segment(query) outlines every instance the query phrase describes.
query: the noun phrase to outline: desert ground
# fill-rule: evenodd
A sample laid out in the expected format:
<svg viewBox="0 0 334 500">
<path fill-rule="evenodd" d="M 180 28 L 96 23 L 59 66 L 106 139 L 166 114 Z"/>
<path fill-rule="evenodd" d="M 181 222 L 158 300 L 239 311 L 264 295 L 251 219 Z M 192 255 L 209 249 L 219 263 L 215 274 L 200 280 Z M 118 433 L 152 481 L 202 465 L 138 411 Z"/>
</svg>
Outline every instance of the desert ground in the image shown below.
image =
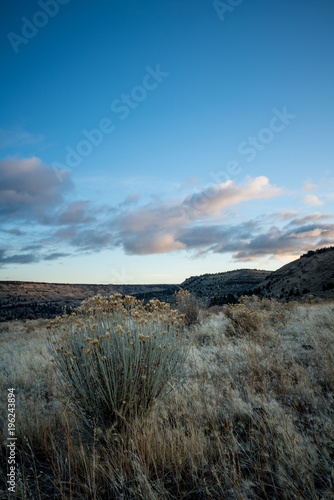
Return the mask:
<svg viewBox="0 0 334 500">
<path fill-rule="evenodd" d="M 16 498 L 29 499 L 186 499 L 333 499 L 334 475 L 334 301 L 317 304 L 280 303 L 274 300 L 240 299 L 237 305 L 200 310 L 194 302 L 183 304 L 183 311 L 189 320 L 183 334 L 188 347 L 184 366 L 180 377 L 169 382 L 171 389 L 166 397 L 158 400 L 150 412 L 130 421 L 117 433 L 98 427 L 89 433 L 65 402 L 55 364 L 49 350 L 47 319 L 4 322 L 0 323 L 0 345 L 1 391 L 4 396 L 10 386 L 16 390 Z M 6 481 L 6 451 L 3 445 L 1 472 L 1 498 L 11 498 L 4 486 Z M 7 428 L 6 396 L 1 401 L 1 429 L 5 443 Z"/>
</svg>

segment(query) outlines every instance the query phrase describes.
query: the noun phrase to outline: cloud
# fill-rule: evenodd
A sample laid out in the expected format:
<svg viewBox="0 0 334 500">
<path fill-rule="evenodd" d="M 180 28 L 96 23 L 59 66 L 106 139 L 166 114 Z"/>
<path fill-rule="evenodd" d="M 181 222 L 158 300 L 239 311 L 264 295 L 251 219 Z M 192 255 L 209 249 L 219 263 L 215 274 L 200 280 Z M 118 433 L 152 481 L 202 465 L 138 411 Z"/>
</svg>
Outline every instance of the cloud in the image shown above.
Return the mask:
<svg viewBox="0 0 334 500">
<path fill-rule="evenodd" d="M 211 186 L 197 193 L 178 200 L 172 200 L 165 202 L 152 203 L 133 212 L 120 217 L 121 226 L 125 229 L 129 229 L 135 231 L 141 231 L 148 227 L 152 228 L 173 227 L 176 225 L 188 223 L 193 220 L 213 218 L 221 215 L 223 209 L 243 202 L 276 196 L 282 193 L 280 188 L 272 187 L 266 177 L 259 177 L 253 180 L 248 178 L 244 185 L 236 186 L 233 181 Z"/>
<path fill-rule="evenodd" d="M 35 251 L 32 253 L 15 253 L 7 256 L 8 251 L 0 248 L 0 267 L 3 267 L 7 264 L 27 264 L 36 263 L 42 260 L 49 261 L 56 260 L 56 259 L 70 255 L 69 253 L 58 252 L 54 252 L 45 255 L 37 253 L 36 250 L 41 250 L 43 246 L 39 245 L 31 245 L 30 247 L 26 247 L 25 251 L 29 249 Z"/>
<path fill-rule="evenodd" d="M 122 246 L 126 253 L 139 255 L 160 254 L 175 251 L 191 251 L 194 256 L 224 253 L 232 254 L 234 261 L 247 262 L 267 258 L 292 259 L 309 250 L 334 244 L 334 224 L 310 223 L 284 228 L 273 226 L 266 228 L 262 221 L 249 220 L 238 224 L 222 224 L 181 226 L 173 228 L 167 228 L 161 231 L 147 230 L 138 234 L 132 231 L 121 233 L 109 231 L 102 227 L 94 229 L 74 229 L 68 233 L 62 242 L 70 247 L 74 247 L 80 252 L 96 252 L 104 249 Z M 0 260 L 1 264 L 18 263 L 24 264 L 44 260 L 50 261 L 69 255 L 68 252 L 52 252 L 46 255 L 40 253 L 44 249 L 42 245 L 25 247 L 26 251 L 34 249 L 34 253 L 19 253 L 7 257 L 2 250 L 0 254 Z"/>
<path fill-rule="evenodd" d="M 293 255 L 297 256 L 311 249 L 315 249 L 321 246 L 334 243 L 334 224 L 328 224 L 324 225 L 320 224 L 318 225 L 304 225 L 292 230 L 285 230 L 274 227 L 270 228 L 267 232 L 262 232 L 258 235 L 254 234 L 248 242 L 231 242 L 222 249 L 222 251 L 234 251 L 233 256 L 236 261 L 247 261 L 268 255 L 279 256 Z"/>
<path fill-rule="evenodd" d="M 65 244 L 85 252 L 99 251 L 104 248 L 122 247 L 127 254 L 138 255 L 146 255 L 164 253 L 186 249 L 205 249 L 212 244 L 217 252 L 221 247 L 221 240 L 224 235 L 229 236 L 229 229 L 219 229 L 211 224 L 218 218 L 221 219 L 230 207 L 243 202 L 276 196 L 282 192 L 279 188 L 271 186 L 267 178 L 261 177 L 254 179 L 247 178 L 243 185 L 236 185 L 231 181 L 218 185 L 214 196 L 205 189 L 192 196 L 185 196 L 165 201 L 159 200 L 131 210 L 126 206 L 123 211 L 109 212 L 109 221 L 97 226 L 96 221 L 87 218 L 86 211 L 88 206 L 86 202 L 78 202 L 68 206 L 66 210 L 55 215 L 48 220 L 51 225 L 62 224 L 64 228 L 54 233 L 53 237 Z M 249 227 L 254 226 L 254 221 L 249 221 L 240 227 L 240 238 L 248 237 Z M 82 222 L 86 222 L 84 227 L 79 227 Z M 129 202 L 136 201 L 132 197 Z"/>
<path fill-rule="evenodd" d="M 254 179 L 248 177 L 243 185 L 238 186 L 231 180 L 221 184 L 213 184 L 207 188 L 200 192 L 190 196 L 184 201 L 184 206 L 197 213 L 200 212 L 203 214 L 218 214 L 222 209 L 248 201 L 273 197 L 282 194 L 282 189 L 270 185 L 268 177 L 261 176 Z"/>
<path fill-rule="evenodd" d="M 318 206 L 323 205 L 323 202 L 319 200 L 317 196 L 313 195 L 308 195 L 303 198 L 303 203 L 310 206 Z"/>
<path fill-rule="evenodd" d="M 157 233 L 154 231 L 146 231 L 145 233 L 141 233 L 138 235 L 133 234 L 129 235 L 122 235 L 122 244 L 126 253 L 139 255 L 160 254 L 178 250 L 186 248 L 187 247 L 180 242 L 176 241 L 175 234 L 172 232 L 161 232 Z"/>
<path fill-rule="evenodd" d="M 23 236 L 25 233 L 20 230 L 21 229 L 15 228 L 11 228 L 13 229 L 1 229 L 1 232 L 14 235 L 17 236 Z"/>
<path fill-rule="evenodd" d="M 92 229 L 79 230 L 69 241 L 70 245 L 81 249 L 85 251 L 92 251 L 100 250 L 104 248 L 111 247 L 115 245 L 115 240 L 111 232 L 104 229 Z"/>
<path fill-rule="evenodd" d="M 233 226 L 227 225 L 196 226 L 184 229 L 179 232 L 178 239 L 187 249 L 200 249 L 204 248 L 206 252 L 213 252 L 215 253 L 222 252 L 233 240 L 239 243 L 249 241 L 253 234 L 256 227 L 259 227 L 259 223 L 255 221 L 252 220 Z"/>
<path fill-rule="evenodd" d="M 69 255 L 71 254 L 59 252 L 54 252 L 50 254 L 44 257 L 43 256 L 43 260 L 49 261 L 58 259 Z"/>
<path fill-rule="evenodd" d="M 63 182 L 59 183 L 52 168 L 43 164 L 37 157 L 26 159 L 8 158 L 0 161 L 0 218 L 7 219 L 12 218 L 26 220 L 42 220 L 49 210 L 59 205 L 63 200 L 63 195 L 72 185 L 69 179 L 69 173 L 64 171 Z"/>
<path fill-rule="evenodd" d="M 267 177 L 247 178 L 240 184 L 229 181 L 202 189 L 191 195 L 178 194 L 175 198 L 165 199 L 157 198 L 143 206 L 136 206 L 138 196 L 132 193 L 117 207 L 103 206 L 93 209 L 88 201 L 65 202 L 65 194 L 72 186 L 65 174 L 65 183 L 59 183 L 52 169 L 36 158 L 22 160 L 10 159 L 0 161 L 0 192 L 3 200 L 0 205 L 0 215 L 7 220 L 37 222 L 49 226 L 47 237 L 41 232 L 39 242 L 26 235 L 21 250 L 12 255 L 1 251 L 0 260 L 1 264 L 52 261 L 72 254 L 74 249 L 76 254 L 98 252 L 105 249 L 122 248 L 128 255 L 144 255 L 161 254 L 176 251 L 187 251 L 196 256 L 215 253 L 230 253 L 236 261 L 248 261 L 265 258 L 298 256 L 307 250 L 334 243 L 334 224 L 324 223 L 333 216 L 317 212 L 301 215 L 295 211 L 284 210 L 278 213 L 261 215 L 254 219 L 242 220 L 239 214 L 230 215 L 236 206 L 259 200 L 263 200 L 278 196 L 283 192 L 281 188 L 271 185 Z M 19 235 L 20 230 L 15 228 L 5 229 Z"/>
<path fill-rule="evenodd" d="M 318 221 L 332 219 L 334 216 L 330 214 L 322 214 L 318 212 L 314 212 L 314 213 L 301 218 L 296 218 L 292 220 L 289 224 L 290 225 L 302 225 L 309 222 L 313 222 Z"/>
<path fill-rule="evenodd" d="M 310 183 L 312 182 L 309 182 L 305 183 L 302 189 L 302 192 L 307 192 L 314 191 L 317 187 L 317 185 Z"/>
<path fill-rule="evenodd" d="M 305 224 L 291 229 L 284 229 L 273 226 L 267 229 L 257 221 L 250 220 L 236 225 L 223 224 L 207 225 L 200 225 L 176 228 L 172 231 L 146 232 L 138 235 L 131 233 L 122 236 L 122 243 L 125 249 L 129 253 L 143 254 L 160 253 L 178 250 L 194 251 L 198 254 L 221 253 L 232 253 L 235 261 L 249 261 L 270 256 L 285 257 L 297 256 L 308 250 L 317 248 L 322 245 L 329 245 L 334 243 L 334 224 Z"/>
<path fill-rule="evenodd" d="M 38 261 L 38 259 L 35 254 L 32 253 L 28 254 L 16 254 L 8 256 L 6 254 L 5 250 L 1 249 L 0 250 L 0 266 L 4 265 L 5 264 L 28 264 L 33 263 Z"/>
<path fill-rule="evenodd" d="M 188 187 L 189 186 L 194 185 L 199 183 L 198 179 L 194 177 L 187 177 L 182 183 L 179 189 L 179 191 L 180 191 Z"/>
<path fill-rule="evenodd" d="M 272 215 L 272 218 L 277 219 L 283 221 L 288 220 L 292 218 L 297 216 L 299 213 L 300 212 L 289 210 L 285 210 L 287 211 L 281 211 L 280 213 Z"/>
<path fill-rule="evenodd" d="M 53 235 L 56 239 L 65 240 L 63 241 L 69 240 L 72 238 L 74 238 L 77 233 L 77 228 L 74 226 L 70 226 L 61 229 L 55 232 Z"/>
<path fill-rule="evenodd" d="M 57 219 L 57 224 L 62 225 L 81 224 L 85 223 L 86 224 L 95 220 L 95 217 L 86 213 L 89 208 L 89 201 L 80 201 L 71 204 L 67 206 L 65 210 L 59 213 Z"/>
<path fill-rule="evenodd" d="M 220 245 L 227 241 L 229 234 L 229 228 L 219 225 L 213 225 L 211 226 L 197 226 L 186 228 L 180 231 L 177 237 L 178 241 L 183 244 L 185 248 L 190 249 L 210 248 L 214 245 L 220 244 Z"/>
<path fill-rule="evenodd" d="M 120 204 L 120 207 L 127 206 L 132 204 L 136 204 L 138 202 L 139 198 L 140 197 L 136 194 L 129 194 L 126 199 Z"/>
<path fill-rule="evenodd" d="M 180 199 L 152 203 L 131 212 L 124 212 L 115 218 L 112 225 L 112 229 L 119 232 L 121 242 L 126 253 L 139 255 L 161 253 L 187 248 L 186 242 L 182 240 L 182 232 L 199 221 L 209 221 L 221 218 L 223 210 L 240 203 L 279 195 L 282 191 L 278 188 L 271 186 L 267 177 L 260 177 L 253 179 L 247 178 L 244 184 L 238 186 L 232 181 L 213 186 L 209 189 L 205 189 L 193 195 L 184 197 Z"/>
<path fill-rule="evenodd" d="M 27 145 L 35 144 L 39 143 L 43 140 L 43 136 L 39 134 L 35 135 L 25 130 L 21 127 L 16 127 L 16 128 L 9 130 L 0 129 L 0 150 L 9 147 L 21 147 Z"/>
</svg>

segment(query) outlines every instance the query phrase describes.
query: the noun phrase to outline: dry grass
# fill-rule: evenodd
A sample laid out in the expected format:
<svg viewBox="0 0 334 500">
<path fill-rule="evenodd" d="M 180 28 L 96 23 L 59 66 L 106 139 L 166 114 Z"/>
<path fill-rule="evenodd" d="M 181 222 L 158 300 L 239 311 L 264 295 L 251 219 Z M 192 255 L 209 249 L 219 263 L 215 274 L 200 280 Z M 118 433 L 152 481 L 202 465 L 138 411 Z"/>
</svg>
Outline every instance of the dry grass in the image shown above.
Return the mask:
<svg viewBox="0 0 334 500">
<path fill-rule="evenodd" d="M 176 385 L 165 401 L 147 416 L 133 421 L 117 434 L 97 428 L 90 434 L 82 429 L 81 423 L 61 405 L 53 366 L 46 351 L 46 331 L 43 324 L 11 322 L 1 325 L 4 332 L 0 331 L 1 353 L 2 393 L 6 394 L 7 387 L 15 386 L 17 394 L 17 424 L 19 476 L 17 498 L 38 499 L 50 498 L 69 499 L 220 499 L 224 498 L 311 499 L 332 499 L 334 475 L 334 396 L 334 303 L 311 305 L 282 305 L 275 302 L 244 299 L 240 304 L 213 315 L 207 315 L 187 333 L 192 343 L 183 375 L 183 383 Z M 6 416 L 4 402 L 1 408 L 2 421 Z M 6 473 L 6 462 L 2 461 L 3 480 Z M 2 429 L 6 438 L 6 428 L 4 423 Z M 6 498 L 4 489 L 1 497 Z"/>
</svg>

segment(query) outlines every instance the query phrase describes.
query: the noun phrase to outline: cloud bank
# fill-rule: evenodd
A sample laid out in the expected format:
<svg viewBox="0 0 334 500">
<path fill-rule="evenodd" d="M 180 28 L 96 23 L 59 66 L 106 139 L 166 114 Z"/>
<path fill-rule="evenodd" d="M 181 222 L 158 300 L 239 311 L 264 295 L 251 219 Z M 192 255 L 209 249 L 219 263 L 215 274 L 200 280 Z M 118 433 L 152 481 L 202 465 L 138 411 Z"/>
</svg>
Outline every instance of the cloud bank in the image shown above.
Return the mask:
<svg viewBox="0 0 334 500">
<path fill-rule="evenodd" d="M 52 168 L 44 164 L 36 157 L 28 159 L 9 158 L 0 161 L 0 219 L 3 225 L 2 232 L 7 238 L 15 238 L 15 245 L 4 245 L 0 252 L 0 263 L 4 265 L 56 260 L 66 256 L 117 248 L 122 248 L 125 253 L 131 255 L 148 255 L 175 252 L 189 252 L 194 256 L 229 253 L 237 261 L 249 261 L 266 257 L 297 256 L 308 250 L 334 244 L 334 225 L 330 221 L 333 215 L 316 212 L 309 214 L 301 213 L 295 210 L 285 210 L 278 213 L 259 215 L 255 218 L 231 214 L 231 210 L 247 208 L 248 204 L 284 195 L 282 188 L 271 185 L 267 177 L 247 178 L 240 184 L 230 181 L 210 186 L 189 195 L 183 195 L 177 190 L 177 198 L 155 200 L 140 207 L 138 195 L 131 194 L 125 200 L 114 207 L 110 206 L 97 207 L 87 200 L 67 201 L 67 195 L 72 187 L 68 172 L 63 171 L 61 183 Z M 312 195 L 307 195 L 306 199 L 310 205 L 318 204 Z M 26 231 L 26 227 L 34 228 L 36 234 Z M 44 229 L 39 232 L 36 227 Z"/>
</svg>

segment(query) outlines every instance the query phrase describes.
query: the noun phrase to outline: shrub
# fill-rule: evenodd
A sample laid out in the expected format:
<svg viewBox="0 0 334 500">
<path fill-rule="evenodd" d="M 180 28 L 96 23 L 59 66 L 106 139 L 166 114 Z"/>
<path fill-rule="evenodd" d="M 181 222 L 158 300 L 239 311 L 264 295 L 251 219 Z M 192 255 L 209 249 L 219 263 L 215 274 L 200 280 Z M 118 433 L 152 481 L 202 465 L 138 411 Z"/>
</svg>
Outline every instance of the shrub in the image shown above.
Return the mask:
<svg viewBox="0 0 334 500">
<path fill-rule="evenodd" d="M 279 325 L 285 324 L 290 315 L 290 312 L 284 303 L 283 304 L 274 299 L 260 299 L 254 295 L 252 296 L 241 296 L 239 299 L 237 304 L 233 305 L 225 306 L 224 311 L 225 316 L 231 321 L 232 329 L 231 334 L 239 336 L 243 336 L 244 334 L 261 335 L 266 334 L 268 326 Z"/>
<path fill-rule="evenodd" d="M 128 296 L 123 299 L 119 293 L 108 298 L 97 296 L 87 300 L 70 315 L 59 316 L 49 325 L 51 329 L 50 346 L 57 367 L 72 406 L 88 426 L 116 427 L 140 414 L 147 412 L 157 400 L 168 392 L 170 377 L 179 375 L 186 352 L 186 343 L 181 334 L 184 317 L 174 310 L 170 310 L 170 305 L 153 299 L 145 306 L 133 297 Z"/>
<path fill-rule="evenodd" d="M 222 296 L 215 296 L 211 298 L 209 303 L 209 307 L 216 306 L 216 305 L 221 306 L 225 304 L 234 304 L 238 302 L 238 299 L 233 294 L 229 293 L 229 294 Z"/>
<path fill-rule="evenodd" d="M 234 335 L 242 335 L 256 332 L 259 330 L 261 323 L 261 315 L 257 309 L 250 307 L 250 303 L 245 302 L 246 297 L 240 297 L 238 304 L 226 306 L 224 312 L 225 316 L 230 319 L 232 326 Z"/>
<path fill-rule="evenodd" d="M 197 322 L 198 322 L 200 309 L 199 300 L 186 290 L 181 289 L 177 292 L 175 292 L 176 298 L 176 305 L 177 309 L 185 318 L 185 322 L 186 326 L 189 326 Z"/>
</svg>

